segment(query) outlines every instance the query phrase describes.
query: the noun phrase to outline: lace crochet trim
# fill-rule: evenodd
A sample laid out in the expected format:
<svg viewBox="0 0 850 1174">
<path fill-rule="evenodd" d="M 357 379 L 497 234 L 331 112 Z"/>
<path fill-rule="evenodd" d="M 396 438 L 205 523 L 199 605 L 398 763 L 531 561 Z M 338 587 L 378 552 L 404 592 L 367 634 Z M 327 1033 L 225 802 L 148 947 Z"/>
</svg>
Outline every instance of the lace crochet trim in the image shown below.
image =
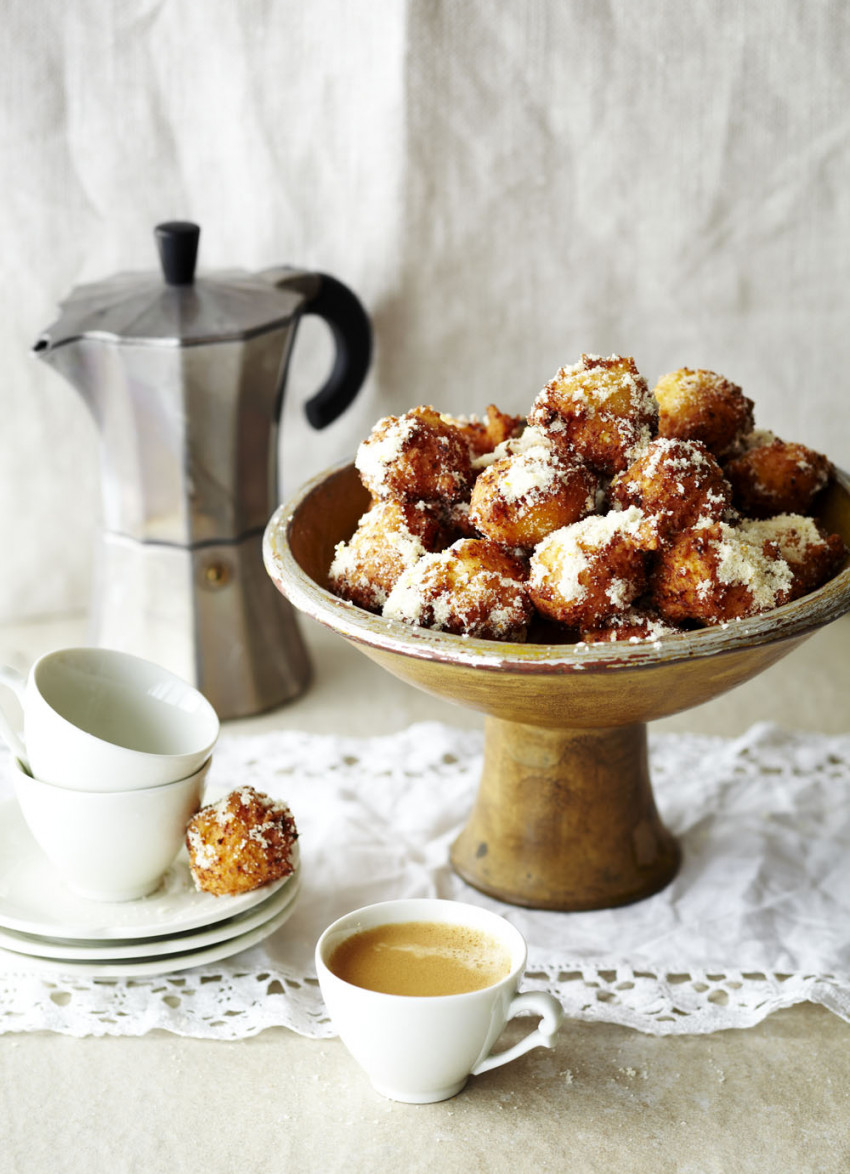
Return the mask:
<svg viewBox="0 0 850 1174">
<path fill-rule="evenodd" d="M 615 1023 L 653 1034 L 703 1033 L 754 1025 L 776 1010 L 804 1001 L 821 1004 L 850 1023 L 850 887 L 844 846 L 850 836 L 850 738 L 786 733 L 764 724 L 737 740 L 665 734 L 650 740 L 655 793 L 662 816 L 683 844 L 686 865 L 669 890 L 633 907 L 587 914 L 544 913 L 504 907 L 465 886 L 447 865 L 447 852 L 471 805 L 481 764 L 482 736 L 428 722 L 389 737 L 354 739 L 281 732 L 242 738 L 223 738 L 215 756 L 213 783 L 221 789 L 246 782 L 290 803 L 301 831 L 304 886 L 294 918 L 271 938 L 232 959 L 163 977 L 71 978 L 28 971 L 26 961 L 5 953 L 0 964 L 0 1032 L 47 1030 L 74 1036 L 141 1035 L 158 1028 L 183 1036 L 232 1040 L 282 1026 L 314 1039 L 332 1036 L 312 966 L 312 944 L 325 924 L 351 907 L 399 895 L 433 895 L 463 899 L 500 910 L 522 929 L 529 942 L 529 967 L 522 986 L 554 993 L 572 1019 Z M 0 758 L 0 791 L 8 777 L 8 760 Z"/>
</svg>

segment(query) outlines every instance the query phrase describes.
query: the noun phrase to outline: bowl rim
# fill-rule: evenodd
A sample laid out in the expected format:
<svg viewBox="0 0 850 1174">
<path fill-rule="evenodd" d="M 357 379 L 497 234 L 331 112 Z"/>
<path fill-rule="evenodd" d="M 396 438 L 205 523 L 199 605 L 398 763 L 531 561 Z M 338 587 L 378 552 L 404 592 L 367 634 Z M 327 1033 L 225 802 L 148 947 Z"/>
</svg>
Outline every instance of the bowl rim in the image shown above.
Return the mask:
<svg viewBox="0 0 850 1174">
<path fill-rule="evenodd" d="M 758 616 L 726 622 L 711 627 L 667 635 L 651 640 L 553 644 L 500 642 L 418 628 L 365 611 L 316 583 L 296 561 L 289 540 L 296 515 L 307 499 L 322 485 L 352 467 L 352 460 L 343 460 L 313 477 L 273 512 L 263 535 L 263 557 L 266 569 L 280 592 L 301 612 L 351 641 L 385 652 L 492 671 L 528 674 L 648 668 L 661 663 L 674 664 L 786 641 L 798 641 L 850 611 L 850 563 L 815 591 Z M 836 467 L 835 480 L 850 498 L 850 476 Z"/>
</svg>

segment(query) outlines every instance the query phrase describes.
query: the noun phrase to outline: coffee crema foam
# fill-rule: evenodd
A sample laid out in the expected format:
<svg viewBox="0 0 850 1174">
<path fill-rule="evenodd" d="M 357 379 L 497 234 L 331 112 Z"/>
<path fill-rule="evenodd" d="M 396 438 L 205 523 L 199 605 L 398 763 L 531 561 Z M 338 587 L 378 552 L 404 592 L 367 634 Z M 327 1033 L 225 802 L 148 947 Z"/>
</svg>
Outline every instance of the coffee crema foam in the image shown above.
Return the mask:
<svg viewBox="0 0 850 1174">
<path fill-rule="evenodd" d="M 355 933 L 338 945 L 329 956 L 328 968 L 339 978 L 355 986 L 382 993 L 411 996 L 446 996 L 480 990 L 497 983 L 511 972 L 511 958 L 508 948 L 495 937 L 469 926 L 440 922 L 413 921 L 387 924 Z"/>
</svg>

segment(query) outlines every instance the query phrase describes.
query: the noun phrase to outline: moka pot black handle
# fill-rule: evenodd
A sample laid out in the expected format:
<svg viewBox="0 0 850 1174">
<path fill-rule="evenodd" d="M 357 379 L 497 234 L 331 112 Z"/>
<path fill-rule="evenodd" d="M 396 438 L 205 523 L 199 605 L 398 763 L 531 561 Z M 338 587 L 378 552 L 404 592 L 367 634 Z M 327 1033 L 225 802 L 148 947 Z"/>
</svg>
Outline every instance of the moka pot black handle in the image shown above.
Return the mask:
<svg viewBox="0 0 850 1174">
<path fill-rule="evenodd" d="M 273 281 L 278 287 L 298 290 L 305 298 L 298 315 L 314 315 L 322 319 L 331 330 L 335 350 L 332 370 L 326 381 L 305 403 L 305 413 L 310 424 L 317 429 L 323 429 L 339 417 L 352 402 L 362 387 L 370 367 L 373 345 L 370 319 L 360 300 L 349 287 L 334 277 L 324 273 L 280 270 L 266 272 L 262 276 Z"/>
</svg>

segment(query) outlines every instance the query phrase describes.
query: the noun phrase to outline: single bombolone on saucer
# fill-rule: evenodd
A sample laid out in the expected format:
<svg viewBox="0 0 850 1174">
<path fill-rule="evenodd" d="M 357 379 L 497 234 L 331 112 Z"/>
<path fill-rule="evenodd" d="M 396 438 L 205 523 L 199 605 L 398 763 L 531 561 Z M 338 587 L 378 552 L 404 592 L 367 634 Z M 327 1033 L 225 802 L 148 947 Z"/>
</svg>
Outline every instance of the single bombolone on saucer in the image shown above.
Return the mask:
<svg viewBox="0 0 850 1174">
<path fill-rule="evenodd" d="M 293 849 L 299 835 L 290 810 L 286 804 L 246 786 L 233 791 L 217 802 L 203 807 L 187 824 L 186 842 L 192 876 L 197 889 L 217 895 L 234 895 L 250 891 L 289 875 L 294 871 Z"/>
</svg>

